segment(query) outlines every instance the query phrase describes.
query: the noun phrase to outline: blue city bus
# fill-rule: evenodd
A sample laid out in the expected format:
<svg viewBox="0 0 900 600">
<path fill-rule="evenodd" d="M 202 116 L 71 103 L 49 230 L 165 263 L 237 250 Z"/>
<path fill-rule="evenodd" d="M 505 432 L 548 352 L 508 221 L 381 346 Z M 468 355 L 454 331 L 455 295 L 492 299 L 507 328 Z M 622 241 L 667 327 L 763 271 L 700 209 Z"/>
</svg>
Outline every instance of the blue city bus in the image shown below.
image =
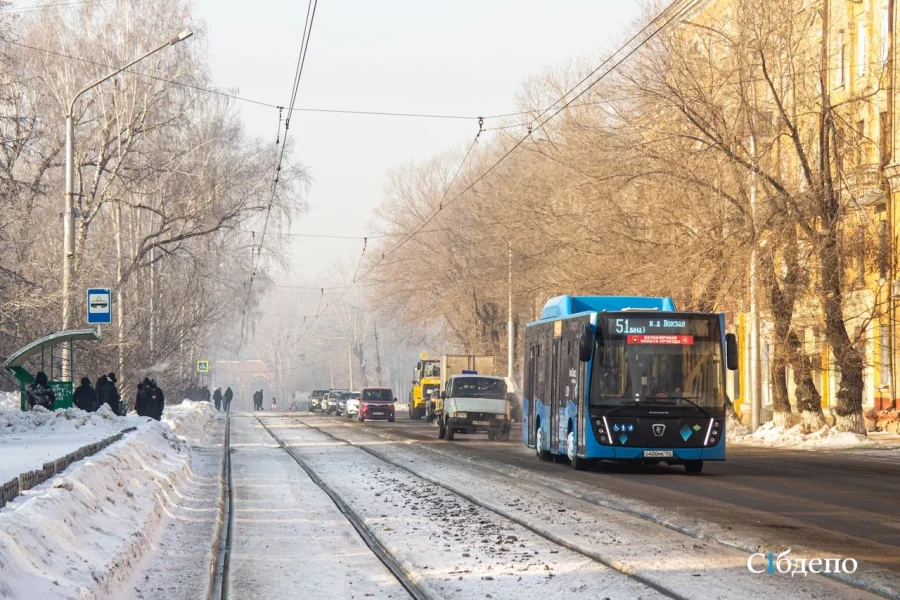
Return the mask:
<svg viewBox="0 0 900 600">
<path fill-rule="evenodd" d="M 705 460 L 725 460 L 725 413 L 726 369 L 737 370 L 737 343 L 734 335 L 725 333 L 724 314 L 677 312 L 672 298 L 597 296 L 556 296 L 545 303 L 540 319 L 525 326 L 525 368 L 523 402 L 523 442 L 542 459 L 565 455 L 574 469 L 583 470 L 591 460 L 605 460 L 652 464 L 683 464 L 687 473 L 700 473 Z"/>
</svg>

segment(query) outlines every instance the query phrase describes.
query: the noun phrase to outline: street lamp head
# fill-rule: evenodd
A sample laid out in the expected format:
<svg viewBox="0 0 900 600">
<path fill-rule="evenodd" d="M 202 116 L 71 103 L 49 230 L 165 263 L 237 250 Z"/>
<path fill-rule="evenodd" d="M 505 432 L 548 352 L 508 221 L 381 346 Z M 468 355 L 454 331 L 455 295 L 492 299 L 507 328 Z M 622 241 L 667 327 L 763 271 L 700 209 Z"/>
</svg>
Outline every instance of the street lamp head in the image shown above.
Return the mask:
<svg viewBox="0 0 900 600">
<path fill-rule="evenodd" d="M 186 29 L 180 32 L 169 41 L 169 45 L 173 45 L 188 38 L 193 35 L 193 31 L 189 29 Z"/>
</svg>

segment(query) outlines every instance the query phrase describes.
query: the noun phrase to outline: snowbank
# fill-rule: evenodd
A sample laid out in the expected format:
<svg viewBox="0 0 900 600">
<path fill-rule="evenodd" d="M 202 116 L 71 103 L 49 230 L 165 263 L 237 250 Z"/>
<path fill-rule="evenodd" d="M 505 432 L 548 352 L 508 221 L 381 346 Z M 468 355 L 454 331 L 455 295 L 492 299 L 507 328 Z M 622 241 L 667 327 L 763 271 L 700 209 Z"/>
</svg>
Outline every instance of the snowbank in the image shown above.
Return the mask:
<svg viewBox="0 0 900 600">
<path fill-rule="evenodd" d="M 20 408 L 20 394 L 16 392 L 0 392 L 0 412 L 6 411 L 19 410 Z"/>
<path fill-rule="evenodd" d="M 768 422 L 760 426 L 756 432 L 743 434 L 729 431 L 729 441 L 733 443 L 740 443 L 761 446 L 808 449 L 866 447 L 877 444 L 865 436 L 848 432 L 840 432 L 826 425 L 819 430 L 811 433 L 805 433 L 802 425 L 798 425 L 788 428 L 777 426 L 772 422 Z"/>
<path fill-rule="evenodd" d="M 197 402 L 185 400 L 179 405 L 166 405 L 162 421 L 167 423 L 180 438 L 193 443 L 206 443 L 215 421 L 216 413 L 210 402 Z"/>
<path fill-rule="evenodd" d="M 118 417 L 105 405 L 95 413 L 87 413 L 76 408 L 48 411 L 40 407 L 33 411 L 23 412 L 18 409 L 0 411 L 0 484 L 26 471 L 40 469 L 43 463 L 58 459 L 83 446 L 104 439 L 125 429 L 146 423 L 148 419 L 139 417 Z"/>
<path fill-rule="evenodd" d="M 139 430 L 94 456 L 75 464 L 62 474 L 32 490 L 0 511 L 0 598 L 70 598 L 85 599 L 111 595 L 147 548 L 167 506 L 167 497 L 174 495 L 189 475 L 189 454 L 180 441 L 163 424 L 143 422 Z"/>
</svg>

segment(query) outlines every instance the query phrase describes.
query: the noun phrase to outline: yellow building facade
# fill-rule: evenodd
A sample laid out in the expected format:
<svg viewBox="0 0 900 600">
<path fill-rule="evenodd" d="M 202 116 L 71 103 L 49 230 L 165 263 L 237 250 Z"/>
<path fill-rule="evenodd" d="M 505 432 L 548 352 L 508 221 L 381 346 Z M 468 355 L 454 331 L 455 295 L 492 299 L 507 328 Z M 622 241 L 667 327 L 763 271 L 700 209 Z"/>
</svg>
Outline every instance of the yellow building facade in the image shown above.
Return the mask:
<svg viewBox="0 0 900 600">
<path fill-rule="evenodd" d="M 853 133 L 853 143 L 836 139 L 842 178 L 839 184 L 845 216 L 841 229 L 844 263 L 845 322 L 851 338 L 857 340 L 865 361 L 864 408 L 879 410 L 900 406 L 900 393 L 894 374 L 900 365 L 898 329 L 900 294 L 898 242 L 900 238 L 900 163 L 900 128 L 895 125 L 900 109 L 896 73 L 900 56 L 894 39 L 898 18 L 895 0 L 828 0 L 808 3 L 819 19 L 818 28 L 810 27 L 810 48 L 827 54 L 828 65 L 823 78 L 840 129 Z M 795 309 L 794 328 L 802 340 L 807 354 L 820 366 L 813 376 L 827 417 L 841 380 L 822 330 L 821 312 L 816 299 L 803 299 Z M 730 318 L 730 327 L 738 334 L 743 352 L 738 376 L 729 385 L 729 392 L 745 422 L 749 417 L 751 388 L 750 334 L 751 314 L 737 312 Z M 726 22 L 735 5 L 735 0 L 686 1 L 681 5 L 687 9 L 685 21 L 703 26 L 716 22 Z M 772 352 L 771 326 L 764 309 L 760 310 L 762 393 L 763 405 L 772 403 L 767 366 Z M 793 383 L 788 376 L 791 396 Z"/>
</svg>

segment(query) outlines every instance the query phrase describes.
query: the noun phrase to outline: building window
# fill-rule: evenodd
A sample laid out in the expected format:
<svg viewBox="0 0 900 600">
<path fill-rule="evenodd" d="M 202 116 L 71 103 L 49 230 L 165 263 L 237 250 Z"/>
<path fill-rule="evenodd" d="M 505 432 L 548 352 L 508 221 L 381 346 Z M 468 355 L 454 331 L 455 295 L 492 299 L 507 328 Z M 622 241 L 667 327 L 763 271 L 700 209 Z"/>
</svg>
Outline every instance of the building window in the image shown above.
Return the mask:
<svg viewBox="0 0 900 600">
<path fill-rule="evenodd" d="M 866 55 L 867 49 L 866 44 L 867 40 L 866 33 L 866 26 L 864 21 L 860 20 L 857 24 L 857 37 L 856 41 L 857 49 L 857 76 L 863 76 L 866 72 Z"/>
<path fill-rule="evenodd" d="M 840 30 L 837 35 L 837 39 L 838 53 L 837 57 L 838 63 L 837 65 L 835 83 L 836 87 L 841 87 L 845 85 L 846 54 L 845 35 L 844 31 Z"/>
<path fill-rule="evenodd" d="M 886 63 L 888 56 L 888 42 L 889 32 L 888 9 L 886 5 L 882 7 L 881 14 L 881 63 Z"/>
<path fill-rule="evenodd" d="M 890 385 L 890 365 L 889 342 L 889 327 L 882 325 L 880 328 L 880 381 L 881 385 L 886 386 Z"/>
</svg>

